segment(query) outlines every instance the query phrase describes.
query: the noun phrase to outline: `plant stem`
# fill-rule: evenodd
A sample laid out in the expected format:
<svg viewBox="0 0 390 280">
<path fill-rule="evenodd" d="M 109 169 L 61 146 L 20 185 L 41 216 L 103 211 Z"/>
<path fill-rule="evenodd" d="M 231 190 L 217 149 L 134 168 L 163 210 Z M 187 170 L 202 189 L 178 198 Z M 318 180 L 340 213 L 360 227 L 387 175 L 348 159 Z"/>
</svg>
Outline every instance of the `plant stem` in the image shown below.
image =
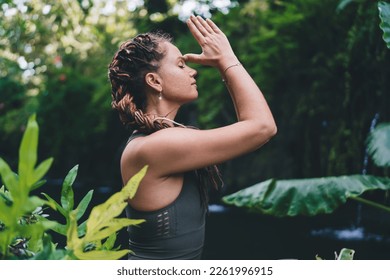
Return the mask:
<svg viewBox="0 0 390 280">
<path fill-rule="evenodd" d="M 365 199 L 360 197 L 349 197 L 349 198 L 354 200 L 371 206 L 385 211 L 390 212 L 390 207 L 388 207 L 382 204 L 374 202 L 370 200 Z"/>
</svg>

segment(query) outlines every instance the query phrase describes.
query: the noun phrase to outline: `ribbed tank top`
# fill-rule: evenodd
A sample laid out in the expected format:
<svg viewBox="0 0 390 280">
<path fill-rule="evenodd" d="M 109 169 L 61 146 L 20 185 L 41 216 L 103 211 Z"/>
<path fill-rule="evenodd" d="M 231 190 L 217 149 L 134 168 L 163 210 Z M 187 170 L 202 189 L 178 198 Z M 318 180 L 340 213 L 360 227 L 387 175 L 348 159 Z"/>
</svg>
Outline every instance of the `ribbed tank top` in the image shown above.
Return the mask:
<svg viewBox="0 0 390 280">
<path fill-rule="evenodd" d="M 183 185 L 180 193 L 176 199 L 169 205 L 161 209 L 154 211 L 139 211 L 132 208 L 129 204 L 126 208 L 127 217 L 133 219 L 145 219 L 145 222 L 137 226 L 128 226 L 129 240 L 129 249 L 133 252 L 129 254 L 129 259 L 200 259 L 202 252 L 204 242 L 206 209 L 202 204 L 200 193 L 197 184 L 196 176 L 194 172 L 189 172 L 184 174 Z M 133 134 L 130 138 L 128 142 L 137 137 L 145 135 L 139 134 Z"/>
</svg>

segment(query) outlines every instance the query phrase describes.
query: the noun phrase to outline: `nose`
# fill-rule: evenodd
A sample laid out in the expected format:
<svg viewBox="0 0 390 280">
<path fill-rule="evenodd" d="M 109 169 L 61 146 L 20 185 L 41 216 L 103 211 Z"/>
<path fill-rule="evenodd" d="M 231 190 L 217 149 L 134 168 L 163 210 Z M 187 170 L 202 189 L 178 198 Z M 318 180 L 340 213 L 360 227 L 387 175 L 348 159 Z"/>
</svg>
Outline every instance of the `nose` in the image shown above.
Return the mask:
<svg viewBox="0 0 390 280">
<path fill-rule="evenodd" d="M 197 71 L 195 69 L 191 68 L 190 69 L 190 75 L 191 77 L 196 78 L 197 74 Z"/>
</svg>

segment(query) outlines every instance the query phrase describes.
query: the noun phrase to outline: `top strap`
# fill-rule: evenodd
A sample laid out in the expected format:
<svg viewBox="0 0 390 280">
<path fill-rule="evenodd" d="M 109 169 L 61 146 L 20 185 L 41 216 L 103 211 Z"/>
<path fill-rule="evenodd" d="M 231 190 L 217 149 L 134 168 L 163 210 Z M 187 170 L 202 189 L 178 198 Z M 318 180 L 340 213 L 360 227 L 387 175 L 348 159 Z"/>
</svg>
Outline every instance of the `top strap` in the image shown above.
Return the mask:
<svg viewBox="0 0 390 280">
<path fill-rule="evenodd" d="M 131 141 L 136 138 L 144 136 L 145 136 L 147 135 L 143 133 L 136 130 L 131 134 L 131 135 L 128 140 L 126 144 L 126 145 Z"/>
</svg>

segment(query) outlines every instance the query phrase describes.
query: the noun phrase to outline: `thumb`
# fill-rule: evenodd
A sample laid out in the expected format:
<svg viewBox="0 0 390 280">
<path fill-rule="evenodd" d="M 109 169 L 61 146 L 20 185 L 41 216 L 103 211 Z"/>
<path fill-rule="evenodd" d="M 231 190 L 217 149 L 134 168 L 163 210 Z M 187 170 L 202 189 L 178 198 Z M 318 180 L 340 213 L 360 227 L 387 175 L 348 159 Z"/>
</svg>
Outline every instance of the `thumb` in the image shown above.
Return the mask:
<svg viewBox="0 0 390 280">
<path fill-rule="evenodd" d="M 184 60 L 187 62 L 199 63 L 201 64 L 203 60 L 203 56 L 198 54 L 190 54 L 192 53 L 183 55 Z"/>
</svg>

